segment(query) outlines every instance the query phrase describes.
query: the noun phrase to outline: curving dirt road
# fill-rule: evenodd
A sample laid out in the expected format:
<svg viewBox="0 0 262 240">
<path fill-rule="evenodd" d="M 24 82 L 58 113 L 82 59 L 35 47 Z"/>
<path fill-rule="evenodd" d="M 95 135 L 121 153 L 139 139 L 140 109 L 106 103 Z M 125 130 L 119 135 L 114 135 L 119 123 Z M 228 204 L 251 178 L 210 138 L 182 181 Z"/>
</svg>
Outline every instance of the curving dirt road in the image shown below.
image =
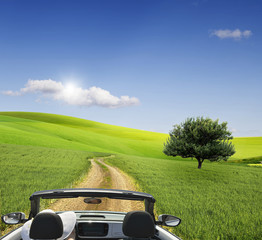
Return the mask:
<svg viewBox="0 0 262 240">
<path fill-rule="evenodd" d="M 97 160 L 91 159 L 91 168 L 89 172 L 82 182 L 75 186 L 75 188 L 106 188 L 126 190 L 137 191 L 137 190 L 133 181 L 130 177 L 115 167 L 110 166 L 104 163 L 102 158 L 95 159 Z M 142 202 L 134 201 L 107 199 L 103 199 L 102 203 L 98 205 L 92 205 L 84 203 L 83 198 L 74 198 L 70 199 L 64 199 L 58 200 L 49 206 L 49 209 L 56 211 L 81 210 L 100 210 L 113 211 L 126 212 L 134 210 L 144 210 L 144 205 Z M 6 234 L 14 228 L 10 227 L 1 233 L 2 235 Z"/>
<path fill-rule="evenodd" d="M 86 178 L 79 184 L 74 187 L 79 188 L 106 188 L 126 190 L 136 191 L 137 190 L 134 183 L 130 177 L 115 167 L 110 166 L 103 162 L 103 157 L 96 160 L 92 159 L 91 162 L 91 168 Z M 72 199 L 65 199 L 59 200 L 54 203 L 49 207 L 55 211 L 68 210 L 99 210 L 114 211 L 127 212 L 133 210 L 144 210 L 144 206 L 143 202 L 131 201 L 124 200 L 104 199 L 101 204 L 97 205 L 88 205 L 84 203 L 83 198 L 76 198 Z"/>
</svg>

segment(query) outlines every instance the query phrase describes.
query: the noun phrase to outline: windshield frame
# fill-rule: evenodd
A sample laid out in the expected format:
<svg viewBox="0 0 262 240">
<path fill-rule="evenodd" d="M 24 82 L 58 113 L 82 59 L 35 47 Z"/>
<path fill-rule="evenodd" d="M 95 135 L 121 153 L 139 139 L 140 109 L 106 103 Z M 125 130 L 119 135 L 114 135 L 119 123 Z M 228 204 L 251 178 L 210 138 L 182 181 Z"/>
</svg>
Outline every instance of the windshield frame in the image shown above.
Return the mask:
<svg viewBox="0 0 262 240">
<path fill-rule="evenodd" d="M 90 197 L 105 197 L 111 199 L 133 200 L 138 201 L 145 201 L 145 211 L 149 212 L 154 218 L 154 204 L 156 201 L 152 195 L 145 193 L 125 190 L 111 189 L 107 189 L 85 188 L 75 188 L 73 189 L 58 189 L 42 191 L 38 191 L 32 194 L 29 198 L 31 202 L 31 209 L 29 219 L 36 216 L 40 209 L 40 199 L 56 199 L 67 198 Z"/>
</svg>

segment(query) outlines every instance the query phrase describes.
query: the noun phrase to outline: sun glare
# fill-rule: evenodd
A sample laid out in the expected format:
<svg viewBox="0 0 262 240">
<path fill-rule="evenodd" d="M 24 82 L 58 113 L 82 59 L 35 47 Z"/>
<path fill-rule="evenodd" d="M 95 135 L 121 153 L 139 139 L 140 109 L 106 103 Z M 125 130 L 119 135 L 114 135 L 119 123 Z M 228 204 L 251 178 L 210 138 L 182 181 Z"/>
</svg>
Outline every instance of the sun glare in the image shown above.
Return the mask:
<svg viewBox="0 0 262 240">
<path fill-rule="evenodd" d="M 65 88 L 64 89 L 65 93 L 69 95 L 73 95 L 75 92 L 77 88 L 76 84 L 72 83 L 67 83 L 66 85 L 65 83 Z"/>
</svg>

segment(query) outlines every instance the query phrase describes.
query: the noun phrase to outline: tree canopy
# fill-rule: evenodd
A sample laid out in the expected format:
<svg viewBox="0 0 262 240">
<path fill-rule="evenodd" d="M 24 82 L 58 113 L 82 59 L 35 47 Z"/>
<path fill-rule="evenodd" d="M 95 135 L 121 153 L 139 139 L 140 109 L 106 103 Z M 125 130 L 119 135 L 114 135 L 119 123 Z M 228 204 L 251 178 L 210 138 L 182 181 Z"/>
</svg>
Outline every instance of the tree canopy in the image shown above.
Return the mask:
<svg viewBox="0 0 262 240">
<path fill-rule="evenodd" d="M 173 130 L 169 133 L 169 137 L 164 144 L 164 148 L 163 152 L 169 156 L 180 156 L 184 158 L 190 158 L 188 157 L 196 158 L 198 162 L 198 168 L 200 169 L 204 160 L 206 159 L 211 161 L 215 161 L 226 160 L 235 153 L 235 149 L 231 141 L 229 141 L 233 139 L 232 133 L 227 129 L 227 122 L 223 122 L 219 125 L 219 120 L 213 120 L 209 118 L 199 117 L 195 118 L 189 118 L 184 122 L 179 125 L 175 125 Z"/>
</svg>

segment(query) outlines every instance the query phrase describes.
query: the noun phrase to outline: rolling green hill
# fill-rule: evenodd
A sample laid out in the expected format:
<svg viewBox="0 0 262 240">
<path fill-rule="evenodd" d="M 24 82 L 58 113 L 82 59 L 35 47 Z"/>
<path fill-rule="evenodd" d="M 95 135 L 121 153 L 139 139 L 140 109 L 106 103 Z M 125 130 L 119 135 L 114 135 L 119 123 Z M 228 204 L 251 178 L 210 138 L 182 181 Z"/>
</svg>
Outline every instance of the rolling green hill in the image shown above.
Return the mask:
<svg viewBox="0 0 262 240">
<path fill-rule="evenodd" d="M 262 231 L 259 227 L 262 220 L 261 211 L 262 192 L 259 184 L 262 180 L 262 167 L 250 167 L 246 163 L 254 163 L 262 161 L 262 137 L 246 138 L 235 138 L 233 142 L 236 148 L 236 153 L 227 164 L 204 162 L 202 171 L 197 169 L 196 160 L 167 157 L 162 153 L 163 143 L 169 135 L 109 125 L 82 119 L 52 114 L 20 112 L 0 112 L 0 214 L 15 211 L 28 211 L 29 207 L 28 197 L 32 192 L 40 190 L 69 187 L 80 179 L 88 171 L 90 164 L 89 159 L 98 156 L 117 155 L 107 161 L 118 167 L 133 177 L 143 191 L 153 194 L 157 198 L 156 209 L 158 213 L 174 214 L 182 218 L 182 224 L 173 230 L 184 239 L 238 239 L 260 239 Z"/>
<path fill-rule="evenodd" d="M 143 156 L 166 157 L 162 152 L 163 144 L 167 136 L 166 134 L 156 133 L 121 127 L 114 126 L 86 120 L 58 115 L 39 113 L 11 112 L 0 112 L 0 143 L 37 146 L 50 147 L 66 149 L 91 151 L 100 152 L 121 153 L 131 155 Z"/>
<path fill-rule="evenodd" d="M 163 143 L 167 138 L 168 134 L 157 133 L 110 125 L 82 119 L 72 117 L 42 113 L 18 112 L 0 112 L 0 143 L 49 147 L 65 149 L 80 150 L 99 152 L 120 153 L 130 155 L 161 158 L 168 158 L 162 153 Z M 262 137 L 251 138 L 235 138 L 233 142 L 236 148 L 236 153 L 231 159 L 238 159 L 262 156 Z"/>
</svg>

